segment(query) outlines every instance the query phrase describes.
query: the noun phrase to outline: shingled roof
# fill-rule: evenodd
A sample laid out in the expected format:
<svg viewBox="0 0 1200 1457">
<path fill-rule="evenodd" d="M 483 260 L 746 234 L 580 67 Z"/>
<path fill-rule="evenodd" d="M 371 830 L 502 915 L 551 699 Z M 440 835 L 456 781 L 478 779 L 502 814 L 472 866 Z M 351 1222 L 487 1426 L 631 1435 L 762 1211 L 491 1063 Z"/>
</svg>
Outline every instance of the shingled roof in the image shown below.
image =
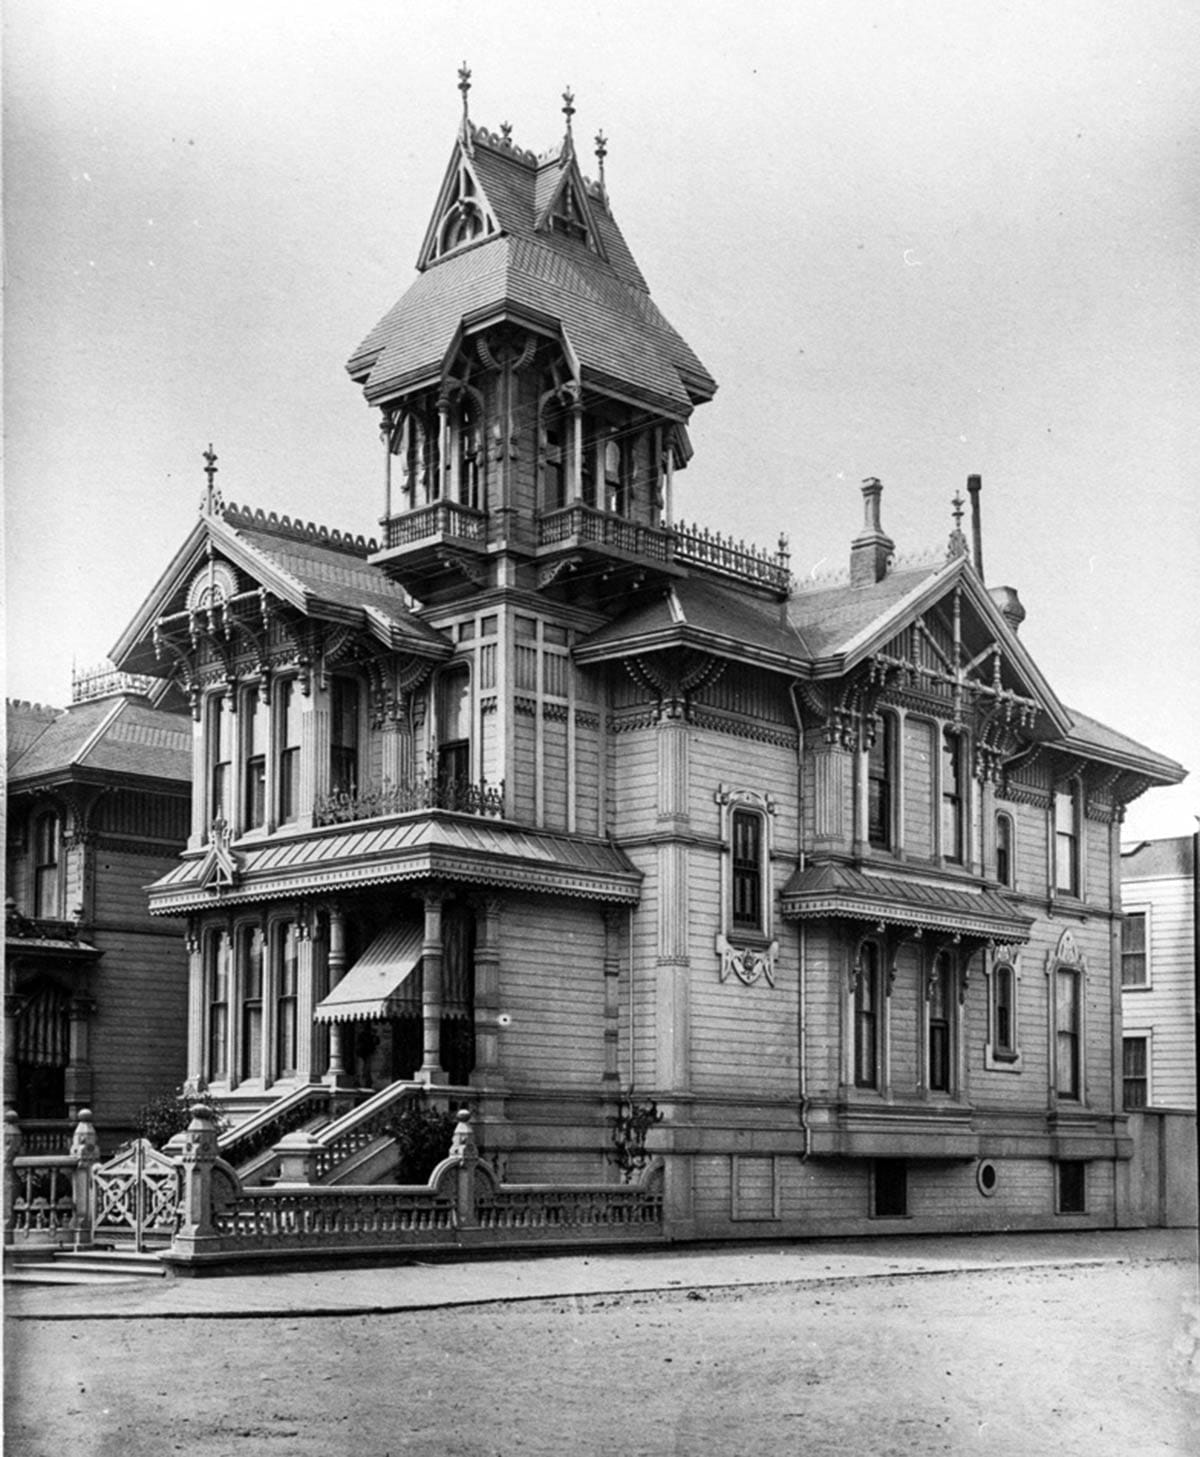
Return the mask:
<svg viewBox="0 0 1200 1457">
<path fill-rule="evenodd" d="M 9 783 L 11 788 L 32 780 L 118 775 L 134 778 L 188 782 L 192 774 L 192 728 L 190 719 L 152 707 L 144 698 L 125 694 L 79 703 L 59 712 L 33 739 L 26 738 L 23 749 L 9 760 Z M 29 720 L 28 705 L 9 703 L 9 722 Z"/>
<path fill-rule="evenodd" d="M 563 331 L 579 363 L 585 383 L 634 390 L 655 406 L 684 420 L 695 404 L 712 396 L 717 386 L 695 354 L 656 307 L 600 189 L 581 178 L 570 148 L 543 160 L 473 125 L 468 162 L 500 231 L 445 255 L 422 261 L 420 276 L 353 353 L 347 367 L 372 403 L 437 374 L 463 320 L 500 311 L 521 314 Z M 538 224 L 563 174 L 569 173 L 588 204 L 594 245 Z M 466 154 L 461 138 L 450 161 L 453 169 Z"/>
</svg>

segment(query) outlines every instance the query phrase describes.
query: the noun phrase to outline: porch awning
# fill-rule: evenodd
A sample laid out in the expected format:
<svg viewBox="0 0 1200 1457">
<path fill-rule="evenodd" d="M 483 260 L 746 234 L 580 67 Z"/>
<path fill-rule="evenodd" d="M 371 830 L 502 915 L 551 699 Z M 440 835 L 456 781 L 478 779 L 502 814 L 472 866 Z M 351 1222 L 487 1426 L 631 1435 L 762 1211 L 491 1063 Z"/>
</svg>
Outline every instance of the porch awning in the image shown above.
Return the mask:
<svg viewBox="0 0 1200 1457">
<path fill-rule="evenodd" d="M 421 1009 L 421 997 L 414 987 L 413 971 L 420 965 L 424 935 L 420 924 L 403 924 L 385 929 L 374 939 L 365 952 L 316 1008 L 313 1019 L 320 1022 L 339 1022 L 359 1020 L 378 1020 Z"/>
<path fill-rule="evenodd" d="M 837 917 L 900 926 L 911 926 L 1011 944 L 1027 942 L 1033 923 L 999 893 L 968 883 L 959 885 L 907 877 L 872 875 L 838 863 L 809 867 L 793 876 L 781 894 L 781 910 L 784 917 L 796 919 L 825 919 Z"/>
</svg>

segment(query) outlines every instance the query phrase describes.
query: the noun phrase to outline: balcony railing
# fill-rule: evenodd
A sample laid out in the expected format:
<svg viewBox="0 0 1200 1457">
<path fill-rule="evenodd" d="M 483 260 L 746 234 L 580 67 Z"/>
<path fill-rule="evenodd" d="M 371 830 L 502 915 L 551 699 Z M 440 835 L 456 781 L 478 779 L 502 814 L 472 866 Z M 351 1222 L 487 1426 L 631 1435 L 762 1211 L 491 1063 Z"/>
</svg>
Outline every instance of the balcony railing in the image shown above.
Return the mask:
<svg viewBox="0 0 1200 1457">
<path fill-rule="evenodd" d="M 318 797 L 314 807 L 314 822 L 318 827 L 417 811 L 435 809 L 488 817 L 503 817 L 505 810 L 505 783 L 490 784 L 485 780 L 477 784 L 464 780 L 448 780 L 423 777 L 405 784 L 393 784 L 386 781 L 376 786 L 355 787 Z"/>
<path fill-rule="evenodd" d="M 482 544 L 486 541 L 487 513 L 481 510 L 451 501 L 439 501 L 398 516 L 389 517 L 384 523 L 384 549 L 395 549 L 440 536 L 450 536 Z"/>
<path fill-rule="evenodd" d="M 619 516 L 603 512 L 582 503 L 577 502 L 561 510 L 542 516 L 538 523 L 538 546 L 547 546 L 569 541 L 593 543 L 661 561 L 670 560 L 672 539 L 669 529 L 640 524 Z"/>
<path fill-rule="evenodd" d="M 609 547 L 656 560 L 690 564 L 779 592 L 787 592 L 790 585 L 790 558 L 786 538 L 781 536 L 777 552 L 773 553 L 695 525 L 653 526 L 637 523 L 577 502 L 538 519 L 538 545 L 543 546 L 580 542 Z"/>
</svg>

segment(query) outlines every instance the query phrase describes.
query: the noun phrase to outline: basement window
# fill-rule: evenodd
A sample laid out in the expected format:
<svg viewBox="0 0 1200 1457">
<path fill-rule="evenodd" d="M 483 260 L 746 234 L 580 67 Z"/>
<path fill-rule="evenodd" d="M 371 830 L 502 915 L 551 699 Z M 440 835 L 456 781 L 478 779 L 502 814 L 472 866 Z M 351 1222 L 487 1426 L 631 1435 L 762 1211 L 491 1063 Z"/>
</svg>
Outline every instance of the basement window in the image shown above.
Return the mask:
<svg viewBox="0 0 1200 1457">
<path fill-rule="evenodd" d="M 872 1185 L 873 1217 L 880 1218 L 908 1217 L 907 1183 L 907 1161 L 902 1159 L 875 1159 L 872 1168 Z"/>
</svg>

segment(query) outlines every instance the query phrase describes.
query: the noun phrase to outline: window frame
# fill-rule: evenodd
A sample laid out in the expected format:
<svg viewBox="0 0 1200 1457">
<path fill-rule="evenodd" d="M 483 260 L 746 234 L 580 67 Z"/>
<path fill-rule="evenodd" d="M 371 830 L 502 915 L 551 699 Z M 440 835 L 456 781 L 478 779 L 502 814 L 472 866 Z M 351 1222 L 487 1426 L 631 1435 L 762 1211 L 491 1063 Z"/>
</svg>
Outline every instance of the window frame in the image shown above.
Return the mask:
<svg viewBox="0 0 1200 1457">
<path fill-rule="evenodd" d="M 1020 1031 L 1021 1027 L 1020 1011 L 1022 974 L 1020 948 L 1008 945 L 996 945 L 985 960 L 984 973 L 987 990 L 987 1037 L 985 1045 L 985 1068 L 995 1071 L 1019 1072 L 1022 1064 Z M 1010 1035 L 1007 1043 L 1002 1042 L 999 1033 L 999 997 L 1004 972 L 1008 973 L 1011 992 L 1009 1009 Z"/>
<path fill-rule="evenodd" d="M 236 929 L 234 967 L 236 976 L 237 1024 L 237 1084 L 254 1082 L 265 1084 L 264 1029 L 267 1008 L 266 989 L 266 937 L 261 923 L 253 922 L 240 924 Z M 251 966 L 256 966 L 256 980 L 251 981 Z M 257 953 L 253 949 L 257 937 Z"/>
<path fill-rule="evenodd" d="M 62 872 L 63 842 L 63 817 L 58 809 L 52 806 L 41 810 L 34 816 L 31 836 L 33 872 L 32 909 L 34 919 L 55 920 L 62 918 L 64 879 Z M 43 829 L 49 825 L 49 835 L 43 835 Z"/>
<path fill-rule="evenodd" d="M 329 787 L 332 794 L 356 795 L 361 789 L 360 772 L 363 762 L 363 739 L 364 715 L 362 709 L 362 682 L 352 674 L 332 674 L 329 681 Z M 342 693 L 353 705 L 353 743 L 342 742 L 339 720 L 339 697 Z M 347 779 L 344 772 L 346 763 L 352 766 L 351 776 Z"/>
<path fill-rule="evenodd" d="M 267 780 L 270 738 L 270 704 L 263 701 L 260 685 L 253 685 L 243 691 L 236 730 L 240 748 L 241 785 L 240 789 L 241 815 L 240 830 L 266 830 L 268 822 L 268 791 Z"/>
<path fill-rule="evenodd" d="M 871 1219 L 910 1219 L 909 1180 L 909 1161 L 905 1158 L 876 1158 L 871 1161 L 870 1179 Z M 899 1207 L 882 1209 L 881 1205 L 887 1201 L 889 1194 L 900 1196 L 895 1201 Z"/>
<path fill-rule="evenodd" d="M 966 767 L 967 740 L 965 734 L 943 721 L 940 725 L 937 793 L 938 799 L 937 839 L 938 855 L 943 863 L 965 867 L 969 860 L 970 835 L 967 810 L 970 797 L 970 782 Z M 947 848 L 947 816 L 953 832 L 953 850 Z M 953 786 L 948 788 L 949 768 L 953 770 Z"/>
<path fill-rule="evenodd" d="M 851 1030 L 849 1041 L 851 1085 L 857 1090 L 880 1092 L 883 1079 L 882 1049 L 884 978 L 884 947 L 877 936 L 865 936 L 855 945 L 851 967 L 851 983 L 849 1003 Z"/>
<path fill-rule="evenodd" d="M 237 717 L 230 689 L 222 688 L 208 695 L 205 708 L 205 800 L 207 811 L 206 838 L 211 838 L 213 825 L 220 821 L 234 829 L 234 807 L 236 803 L 234 778 L 237 750 Z"/>
<path fill-rule="evenodd" d="M 765 816 L 762 811 L 742 804 L 731 807 L 729 829 L 730 861 L 730 925 L 735 934 L 765 935 L 765 910 L 767 870 L 765 854 L 766 838 Z M 745 839 L 748 853 L 739 855 L 739 839 Z M 752 915 L 742 914 L 742 907 L 748 900 Z"/>
<path fill-rule="evenodd" d="M 1122 1092 L 1121 1107 L 1123 1112 L 1141 1112 L 1153 1107 L 1153 1029 L 1124 1028 L 1122 1035 Z M 1140 1074 L 1129 1074 L 1126 1051 L 1130 1044 L 1140 1043 L 1143 1049 L 1144 1065 Z M 1144 1101 L 1132 1105 L 1128 1100 L 1128 1086 L 1131 1081 L 1140 1081 L 1144 1086 Z"/>
<path fill-rule="evenodd" d="M 1077 967 L 1059 963 L 1054 969 L 1054 1043 L 1053 1060 L 1055 1093 L 1059 1100 L 1083 1103 L 1083 1058 L 1082 1035 L 1083 988 L 1082 975 Z M 1067 985 L 1072 988 L 1069 999 L 1062 994 Z"/>
<path fill-rule="evenodd" d="M 950 948 L 944 945 L 930 949 L 925 971 L 922 1025 L 924 1037 L 922 1068 L 926 1093 L 949 1099 L 958 1098 L 960 1082 L 958 1063 L 959 1041 L 961 1034 L 959 1007 L 959 993 L 961 985 L 961 968 L 958 958 Z M 935 1082 L 935 1056 L 943 1070 Z M 935 1038 L 935 1030 L 944 1030 L 944 1039 Z M 940 1008 L 941 1016 L 934 1018 L 935 1006 Z"/>
<path fill-rule="evenodd" d="M 288 675 L 275 680 L 271 693 L 271 738 L 273 762 L 273 783 L 270 787 L 274 824 L 282 826 L 296 823 L 300 817 L 302 731 L 299 680 L 296 676 Z M 288 736 L 289 723 L 294 719 L 295 743 Z"/>
<path fill-rule="evenodd" d="M 300 924 L 291 918 L 273 921 L 268 934 L 268 965 L 270 969 L 269 989 L 273 1023 L 270 1033 L 273 1080 L 292 1079 L 299 1075 L 300 1043 L 298 1011 L 300 979 L 300 945 L 302 938 Z M 293 973 L 290 978 L 285 976 L 285 969 L 289 963 L 288 952 L 289 940 L 295 950 L 291 962 Z M 291 1059 L 290 1066 L 285 1056 L 284 1043 L 290 1037 Z"/>
<path fill-rule="evenodd" d="M 1016 835 L 1014 818 L 1009 812 L 1001 810 L 994 814 L 994 862 L 995 878 L 1000 885 L 1009 890 L 1016 890 Z M 1005 867 L 1003 873 L 1001 864 L 1002 842 Z"/>
<path fill-rule="evenodd" d="M 774 937 L 775 891 L 772 875 L 776 802 L 772 796 L 747 787 L 732 787 L 721 783 L 713 796 L 718 808 L 719 861 L 721 886 L 720 899 L 720 925 L 715 941 L 716 954 L 720 959 L 720 978 L 723 983 L 733 974 L 746 985 L 753 985 L 763 978 L 768 986 L 774 987 L 778 944 Z M 734 822 L 742 814 L 756 816 L 760 822 L 759 839 L 759 918 L 757 924 L 734 920 L 735 905 Z"/>
<path fill-rule="evenodd" d="M 1086 1215 L 1088 1211 L 1088 1160 L 1057 1160 L 1055 1166 L 1055 1213 L 1061 1215 Z M 1076 1201 L 1073 1181 L 1078 1178 L 1078 1197 Z"/>
<path fill-rule="evenodd" d="M 1053 852 L 1051 858 L 1051 897 L 1082 900 L 1084 896 L 1082 827 L 1084 820 L 1081 783 L 1077 776 L 1054 782 L 1051 793 L 1051 827 Z M 1069 804 L 1071 813 L 1069 830 L 1060 828 L 1060 811 L 1064 804 Z M 1069 863 L 1065 880 L 1063 862 L 1064 850 L 1068 852 Z"/>
<path fill-rule="evenodd" d="M 1152 961 L 1151 957 L 1152 907 L 1149 903 L 1134 902 L 1123 906 L 1122 915 L 1120 956 L 1121 964 L 1121 993 L 1139 993 L 1152 990 Z M 1143 929 L 1143 945 L 1140 952 L 1130 951 L 1125 946 L 1126 929 L 1134 922 L 1135 918 L 1140 919 Z M 1142 980 L 1127 982 L 1125 978 L 1126 959 L 1130 956 L 1140 954 L 1143 964 Z"/>
<path fill-rule="evenodd" d="M 896 846 L 897 756 L 897 717 L 892 712 L 879 712 L 874 717 L 874 734 L 871 742 L 865 751 L 866 807 L 865 839 L 870 850 L 894 851 Z M 875 812 L 876 797 L 879 804 L 879 812 Z M 872 791 L 879 785 L 878 797 Z"/>
<path fill-rule="evenodd" d="M 233 981 L 234 935 L 228 927 L 213 927 L 206 935 L 204 945 L 204 995 L 205 1017 L 204 1063 L 206 1081 L 227 1084 L 230 1078 L 231 1056 L 229 1029 L 229 1007 Z M 213 1054 L 220 1048 L 220 1059 Z"/>
</svg>

